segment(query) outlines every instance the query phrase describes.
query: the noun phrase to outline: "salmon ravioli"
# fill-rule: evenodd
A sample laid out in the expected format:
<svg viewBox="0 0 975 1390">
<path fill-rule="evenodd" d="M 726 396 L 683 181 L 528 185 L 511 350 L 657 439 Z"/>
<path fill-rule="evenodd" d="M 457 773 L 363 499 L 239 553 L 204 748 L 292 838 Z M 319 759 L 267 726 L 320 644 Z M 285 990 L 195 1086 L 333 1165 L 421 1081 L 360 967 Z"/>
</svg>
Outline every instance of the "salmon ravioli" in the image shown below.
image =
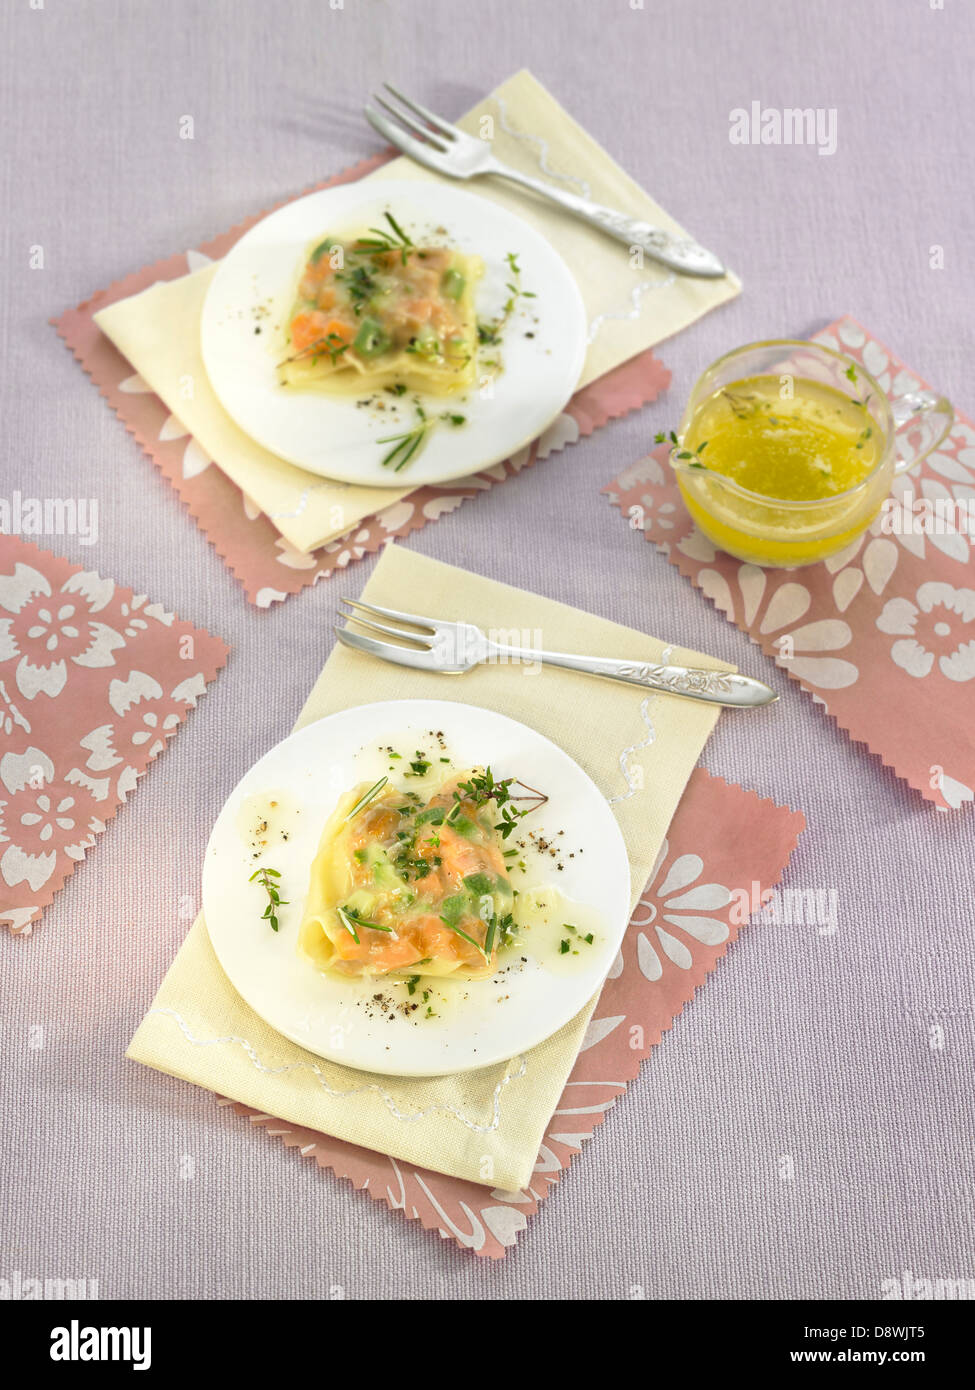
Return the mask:
<svg viewBox="0 0 975 1390">
<path fill-rule="evenodd" d="M 386 229 L 369 229 L 350 242 L 324 238 L 311 250 L 301 272 L 288 327 L 288 354 L 279 365 L 279 381 L 290 386 L 322 384 L 336 378 L 371 390 L 395 385 L 445 396 L 471 385 L 476 373 L 477 326 L 474 296 L 484 266 L 478 257 L 464 256 L 443 246 L 416 246 L 388 212 Z"/>
<path fill-rule="evenodd" d="M 298 952 L 318 968 L 350 976 L 419 975 L 483 978 L 495 973 L 498 949 L 509 940 L 514 895 L 500 833 L 496 827 L 497 808 L 473 795 L 475 770 L 452 778 L 426 802 L 418 794 L 362 783 L 344 795 L 326 825 L 314 862 L 298 940 Z"/>
</svg>

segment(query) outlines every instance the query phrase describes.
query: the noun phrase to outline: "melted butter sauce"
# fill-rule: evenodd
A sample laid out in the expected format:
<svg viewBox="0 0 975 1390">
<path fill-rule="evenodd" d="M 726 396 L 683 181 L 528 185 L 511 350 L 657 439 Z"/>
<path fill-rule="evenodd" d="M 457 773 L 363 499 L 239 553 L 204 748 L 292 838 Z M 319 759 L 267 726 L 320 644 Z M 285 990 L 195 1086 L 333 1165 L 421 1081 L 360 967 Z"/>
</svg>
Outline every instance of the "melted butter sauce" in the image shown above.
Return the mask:
<svg viewBox="0 0 975 1390">
<path fill-rule="evenodd" d="M 510 955 L 528 957 L 553 974 L 568 975 L 585 972 L 604 938 L 604 923 L 598 910 L 574 901 L 553 886 L 539 886 L 520 891 L 515 901 L 514 915 L 518 930 L 515 942 L 498 957 L 503 967 Z M 591 943 L 585 939 L 590 935 L 594 938 Z"/>
<path fill-rule="evenodd" d="M 265 853 L 288 843 L 300 824 L 301 809 L 295 799 L 287 792 L 271 790 L 252 794 L 243 800 L 236 816 L 236 828 L 247 850 L 248 858 L 257 864 Z"/>
</svg>

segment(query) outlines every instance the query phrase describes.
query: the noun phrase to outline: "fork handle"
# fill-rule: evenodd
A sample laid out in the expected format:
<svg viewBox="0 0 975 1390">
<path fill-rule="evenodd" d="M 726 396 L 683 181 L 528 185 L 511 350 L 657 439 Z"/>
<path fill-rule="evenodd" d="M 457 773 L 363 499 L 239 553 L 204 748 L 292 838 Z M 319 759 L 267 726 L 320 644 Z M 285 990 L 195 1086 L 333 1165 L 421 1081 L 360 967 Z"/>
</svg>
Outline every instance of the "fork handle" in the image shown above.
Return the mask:
<svg viewBox="0 0 975 1390">
<path fill-rule="evenodd" d="M 553 187 L 494 159 L 487 171 L 518 183 L 547 198 L 631 248 L 638 248 L 652 259 L 679 273 L 706 278 L 720 278 L 726 274 L 726 268 L 714 254 L 690 238 L 677 238 L 668 232 L 641 219 L 633 218 L 588 199 Z"/>
<path fill-rule="evenodd" d="M 502 646 L 495 644 L 493 649 L 500 655 L 517 658 L 527 664 L 539 662 L 627 683 L 648 689 L 730 707 L 758 707 L 775 701 L 778 697 L 771 688 L 753 678 L 712 668 L 691 668 L 673 665 L 612 659 Z"/>
</svg>

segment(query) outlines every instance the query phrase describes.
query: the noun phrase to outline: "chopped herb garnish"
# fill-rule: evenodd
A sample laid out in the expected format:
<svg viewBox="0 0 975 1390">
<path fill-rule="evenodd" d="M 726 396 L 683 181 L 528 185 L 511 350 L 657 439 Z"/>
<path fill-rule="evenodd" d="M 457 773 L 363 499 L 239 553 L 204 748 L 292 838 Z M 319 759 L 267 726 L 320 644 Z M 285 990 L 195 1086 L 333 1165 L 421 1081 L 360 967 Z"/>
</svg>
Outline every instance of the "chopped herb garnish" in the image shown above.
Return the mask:
<svg viewBox="0 0 975 1390">
<path fill-rule="evenodd" d="M 488 875 L 482 872 L 478 872 L 464 877 L 463 882 L 472 894 L 478 898 L 490 895 L 494 888 L 494 883 Z"/>
</svg>

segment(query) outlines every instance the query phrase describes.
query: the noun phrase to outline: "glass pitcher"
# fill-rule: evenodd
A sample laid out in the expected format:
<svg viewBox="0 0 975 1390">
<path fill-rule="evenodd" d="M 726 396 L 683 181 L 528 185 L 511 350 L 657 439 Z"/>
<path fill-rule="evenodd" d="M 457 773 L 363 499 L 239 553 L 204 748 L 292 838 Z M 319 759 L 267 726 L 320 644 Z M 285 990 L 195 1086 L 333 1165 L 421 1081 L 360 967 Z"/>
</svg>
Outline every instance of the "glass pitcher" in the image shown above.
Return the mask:
<svg viewBox="0 0 975 1390">
<path fill-rule="evenodd" d="M 914 467 L 944 440 L 955 420 L 950 402 L 927 391 L 912 392 L 891 401 L 866 369 L 843 354 L 807 341 L 782 339 L 747 344 L 719 358 L 701 374 L 691 393 L 669 458 L 685 503 L 699 529 L 717 546 L 736 557 L 761 566 L 794 567 L 815 563 L 842 549 L 867 529 L 880 511 L 894 477 Z M 756 377 L 779 377 L 784 395 L 800 381 L 831 387 L 862 408 L 871 432 L 876 431 L 874 464 L 855 486 L 827 497 L 792 501 L 751 490 L 706 466 L 707 450 L 688 458 L 685 442 L 704 403 L 736 383 Z"/>
</svg>

